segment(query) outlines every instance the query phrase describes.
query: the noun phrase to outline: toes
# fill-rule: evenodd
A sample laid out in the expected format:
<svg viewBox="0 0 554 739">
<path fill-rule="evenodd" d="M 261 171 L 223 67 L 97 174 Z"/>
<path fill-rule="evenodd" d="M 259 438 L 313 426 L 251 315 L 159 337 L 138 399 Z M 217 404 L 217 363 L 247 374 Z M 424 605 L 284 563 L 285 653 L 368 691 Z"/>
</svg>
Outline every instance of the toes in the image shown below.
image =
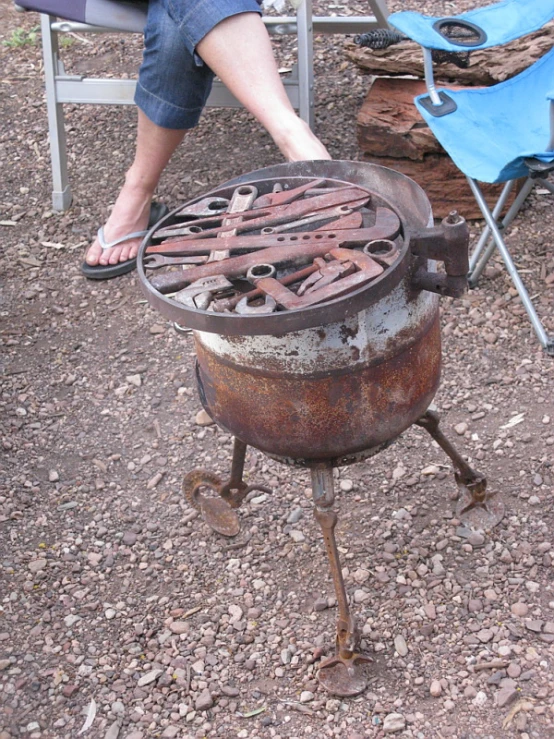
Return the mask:
<svg viewBox="0 0 554 739">
<path fill-rule="evenodd" d="M 98 264 L 102 254 L 102 250 L 100 245 L 96 239 L 87 252 L 85 259 L 86 263 L 91 266 L 95 266 Z"/>
</svg>

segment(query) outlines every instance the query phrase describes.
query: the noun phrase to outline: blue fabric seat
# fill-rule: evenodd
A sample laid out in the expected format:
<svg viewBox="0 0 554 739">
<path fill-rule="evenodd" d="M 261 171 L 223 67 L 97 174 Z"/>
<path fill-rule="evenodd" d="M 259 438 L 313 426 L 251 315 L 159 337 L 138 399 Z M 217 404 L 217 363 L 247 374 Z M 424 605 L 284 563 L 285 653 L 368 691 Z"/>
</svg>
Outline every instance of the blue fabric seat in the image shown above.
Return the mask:
<svg viewBox="0 0 554 739">
<path fill-rule="evenodd" d="M 466 52 L 505 44 L 537 30 L 554 18 L 554 0 L 505 0 L 499 3 L 452 17 L 438 18 L 405 11 L 388 16 L 390 24 L 423 47 L 425 72 L 428 93 L 415 98 L 416 106 L 438 140 L 460 170 L 465 174 L 486 222 L 486 227 L 473 252 L 470 264 L 469 284 L 474 287 L 493 253 L 497 249 L 517 290 L 541 345 L 550 355 L 554 356 L 554 338 L 548 336 L 531 300 L 504 240 L 503 233 L 516 216 L 537 182 L 554 194 L 554 185 L 545 178 L 554 165 L 554 49 L 516 76 L 491 87 L 456 90 L 435 87 L 433 76 L 432 50 L 451 52 Z M 491 211 L 483 196 L 478 182 L 505 183 L 498 202 Z M 528 178 L 505 216 L 500 218 L 516 179 Z"/>
</svg>

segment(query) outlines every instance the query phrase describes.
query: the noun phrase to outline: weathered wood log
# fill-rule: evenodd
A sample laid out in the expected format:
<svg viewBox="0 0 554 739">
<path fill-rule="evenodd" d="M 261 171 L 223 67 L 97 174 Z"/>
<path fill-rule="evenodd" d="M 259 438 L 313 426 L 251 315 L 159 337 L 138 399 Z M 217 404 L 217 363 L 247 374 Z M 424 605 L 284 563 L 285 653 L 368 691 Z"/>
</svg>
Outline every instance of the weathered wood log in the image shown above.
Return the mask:
<svg viewBox="0 0 554 739">
<path fill-rule="evenodd" d="M 522 71 L 552 48 L 554 41 L 554 22 L 533 34 L 500 47 L 475 51 L 470 54 L 470 66 L 466 69 L 461 69 L 450 63 L 433 65 L 437 82 L 450 80 L 463 85 L 490 85 L 509 78 Z M 421 46 L 413 42 L 404 42 L 384 50 L 373 50 L 359 47 L 352 43 L 347 43 L 345 49 L 346 56 L 364 72 L 376 75 L 424 77 Z"/>
<path fill-rule="evenodd" d="M 404 174 L 419 184 L 425 192 L 431 203 L 435 218 L 444 218 L 453 210 L 457 210 L 466 220 L 482 220 L 483 217 L 465 177 L 456 167 L 447 155 L 435 154 L 428 154 L 420 161 L 373 155 L 363 152 L 362 160 L 384 166 Z M 482 191 L 491 208 L 498 198 L 502 185 L 482 185 Z"/>
<path fill-rule="evenodd" d="M 425 83 L 419 80 L 380 78 L 373 83 L 357 117 L 357 128 L 358 144 L 361 150 L 372 155 L 421 160 L 428 154 L 437 153 L 445 154 L 443 149 L 421 116 L 414 104 L 414 97 L 426 91 Z"/>
<path fill-rule="evenodd" d="M 467 219 L 481 219 L 482 215 L 478 207 L 465 177 L 452 162 L 414 106 L 413 98 L 426 90 L 425 83 L 419 80 L 382 78 L 374 82 L 358 115 L 357 124 L 358 143 L 363 155 L 363 159 L 399 171 L 413 179 L 425 190 L 433 207 L 435 217 L 442 218 L 455 208 Z M 496 201 L 501 189 L 500 185 L 485 185 L 482 190 L 491 205 Z"/>
</svg>

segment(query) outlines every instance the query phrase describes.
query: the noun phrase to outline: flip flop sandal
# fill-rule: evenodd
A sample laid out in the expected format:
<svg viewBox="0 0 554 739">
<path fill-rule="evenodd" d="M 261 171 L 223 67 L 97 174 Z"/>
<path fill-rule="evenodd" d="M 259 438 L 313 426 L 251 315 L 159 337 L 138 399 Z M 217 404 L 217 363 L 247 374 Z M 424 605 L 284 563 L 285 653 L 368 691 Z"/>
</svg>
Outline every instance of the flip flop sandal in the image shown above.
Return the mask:
<svg viewBox="0 0 554 739">
<path fill-rule="evenodd" d="M 136 267 L 136 258 L 134 258 L 115 264 L 90 266 L 84 261 L 81 266 L 81 272 L 87 279 L 98 280 L 104 280 L 113 278 L 127 273 L 133 271 Z M 146 235 L 147 230 L 140 231 L 125 235 L 109 243 L 105 241 L 103 226 L 99 228 L 97 235 L 102 249 L 108 249 L 132 239 L 141 238 Z M 148 229 L 154 225 L 169 212 L 169 208 L 164 204 L 153 202 L 151 205 L 148 225 Z"/>
</svg>

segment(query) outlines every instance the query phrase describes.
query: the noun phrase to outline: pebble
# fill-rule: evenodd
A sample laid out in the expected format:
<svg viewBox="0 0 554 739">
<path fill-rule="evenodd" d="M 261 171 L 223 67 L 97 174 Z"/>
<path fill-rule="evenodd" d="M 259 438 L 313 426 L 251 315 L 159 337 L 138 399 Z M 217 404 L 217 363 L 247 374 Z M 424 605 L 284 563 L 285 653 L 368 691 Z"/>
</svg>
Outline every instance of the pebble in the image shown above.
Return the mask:
<svg viewBox="0 0 554 739">
<path fill-rule="evenodd" d="M 32 573 L 36 573 L 46 568 L 47 564 L 47 560 L 44 558 L 41 558 L 34 560 L 29 563 L 29 569 Z"/>
<path fill-rule="evenodd" d="M 186 634 L 190 629 L 189 624 L 185 621 L 172 621 L 169 625 L 169 630 L 174 634 Z"/>
<path fill-rule="evenodd" d="M 214 704 L 212 696 L 209 690 L 206 687 L 195 700 L 195 709 L 198 711 L 205 711 L 211 708 Z"/>
<path fill-rule="evenodd" d="M 501 688 L 496 694 L 495 698 L 497 707 L 501 708 L 508 705 L 514 701 L 518 694 L 517 689 L 510 686 L 506 686 Z"/>
<path fill-rule="evenodd" d="M 143 687 L 153 682 L 162 674 L 163 670 L 159 669 L 153 669 L 141 676 L 137 683 L 138 688 Z"/>
<path fill-rule="evenodd" d="M 195 419 L 195 424 L 199 426 L 204 427 L 209 426 L 214 424 L 214 421 L 204 409 L 202 409 L 196 414 Z"/>
<path fill-rule="evenodd" d="M 459 435 L 464 435 L 468 429 L 468 425 L 466 422 L 462 422 L 454 426 L 454 428 L 455 432 Z"/>
<path fill-rule="evenodd" d="M 526 616 L 528 613 L 528 606 L 521 602 L 515 602 L 511 607 L 511 611 L 515 616 L 522 617 Z"/>
<path fill-rule="evenodd" d="M 406 721 L 403 715 L 399 713 L 391 713 L 384 717 L 383 726 L 383 730 L 385 734 L 390 734 L 399 732 L 404 730 L 406 725 Z"/>
<path fill-rule="evenodd" d="M 348 479 L 340 480 L 339 487 L 342 492 L 348 492 L 352 491 L 354 486 L 352 480 Z"/>
<path fill-rule="evenodd" d="M 439 697 L 442 693 L 442 686 L 440 681 L 436 679 L 434 679 L 431 683 L 430 688 L 430 692 L 431 696 L 435 697 Z"/>
<path fill-rule="evenodd" d="M 132 546 L 136 543 L 137 539 L 137 535 L 136 533 L 131 531 L 128 531 L 123 534 L 122 541 L 126 546 Z"/>
<path fill-rule="evenodd" d="M 406 656 L 408 653 L 408 648 L 405 639 L 402 635 L 397 635 L 394 640 L 394 645 L 396 650 L 398 654 L 402 657 Z"/>
<path fill-rule="evenodd" d="M 289 533 L 291 537 L 295 543 L 300 543 L 304 541 L 305 541 L 305 537 L 303 533 L 301 531 L 294 529 L 292 529 Z"/>
<path fill-rule="evenodd" d="M 302 691 L 300 695 L 300 702 L 303 703 L 307 703 L 313 700 L 314 700 L 315 696 L 311 691 Z"/>
<path fill-rule="evenodd" d="M 292 525 L 298 523 L 304 516 L 304 512 L 301 507 L 297 507 L 292 510 L 289 514 L 287 518 L 287 523 Z"/>
<path fill-rule="evenodd" d="M 56 482 L 60 480 L 59 474 L 55 469 L 51 469 L 48 474 L 48 478 L 50 482 Z"/>
</svg>

